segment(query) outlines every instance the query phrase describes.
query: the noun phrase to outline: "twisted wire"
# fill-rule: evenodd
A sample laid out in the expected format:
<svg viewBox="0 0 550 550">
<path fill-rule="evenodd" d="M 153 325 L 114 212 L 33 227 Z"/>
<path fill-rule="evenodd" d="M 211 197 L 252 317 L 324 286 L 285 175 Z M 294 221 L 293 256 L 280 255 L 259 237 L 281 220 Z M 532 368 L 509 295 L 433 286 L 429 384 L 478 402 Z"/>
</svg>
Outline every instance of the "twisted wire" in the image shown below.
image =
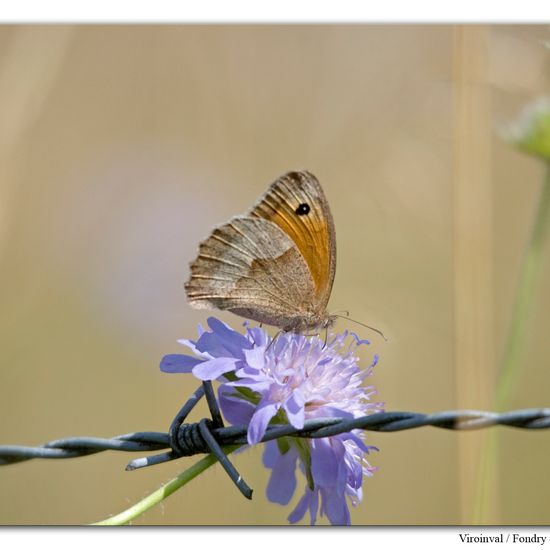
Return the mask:
<svg viewBox="0 0 550 550">
<path fill-rule="evenodd" d="M 550 428 L 550 408 L 531 408 L 500 413 L 470 410 L 444 411 L 431 414 L 408 412 L 381 412 L 354 419 L 330 418 L 323 418 L 306 421 L 302 429 L 297 429 L 289 425 L 275 425 L 268 428 L 262 441 L 267 441 L 286 436 L 313 438 L 327 437 L 357 429 L 382 432 L 395 432 L 429 426 L 443 429 L 458 430 L 469 430 L 486 428 L 492 426 L 504 426 L 531 430 L 546 429 Z M 144 452 L 171 449 L 171 438 L 168 433 L 156 432 L 137 432 L 116 436 L 109 439 L 93 437 L 74 437 L 55 440 L 36 447 L 13 445 L 0 446 L 0 466 L 37 458 L 59 459 L 85 456 L 109 450 L 132 452 Z M 181 425 L 177 435 L 178 442 L 185 442 L 185 456 L 208 452 L 208 445 L 198 423 Z M 247 426 L 231 426 L 229 427 L 215 427 L 210 430 L 218 444 L 222 446 L 246 443 Z M 181 454 L 171 452 L 171 458 L 178 458 Z"/>
</svg>

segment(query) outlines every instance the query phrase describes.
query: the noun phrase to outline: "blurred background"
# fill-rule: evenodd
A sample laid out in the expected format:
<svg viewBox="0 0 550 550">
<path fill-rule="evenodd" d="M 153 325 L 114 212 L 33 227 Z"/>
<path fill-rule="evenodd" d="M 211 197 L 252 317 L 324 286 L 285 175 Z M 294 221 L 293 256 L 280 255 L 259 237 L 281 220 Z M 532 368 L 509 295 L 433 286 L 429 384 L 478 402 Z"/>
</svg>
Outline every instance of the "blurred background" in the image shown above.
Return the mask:
<svg viewBox="0 0 550 550">
<path fill-rule="evenodd" d="M 193 337 L 208 313 L 190 309 L 182 288 L 199 243 L 214 226 L 247 209 L 279 174 L 296 167 L 311 170 L 323 184 L 336 224 L 338 263 L 330 310 L 348 309 L 353 318 L 384 330 L 389 342 L 359 327 L 372 345 L 361 353 L 365 366 L 376 352 L 382 356 L 371 381 L 389 410 L 432 412 L 462 408 L 493 410 L 499 365 L 510 320 L 524 250 L 529 236 L 545 171 L 542 163 L 515 150 L 498 137 L 500 130 L 532 99 L 547 93 L 550 80 L 549 28 L 545 26 L 361 25 L 0 26 L 0 444 L 36 445 L 57 438 L 80 435 L 105 437 L 142 430 L 166 431 L 178 409 L 197 384 L 190 376 L 161 374 L 158 366 L 162 355 L 185 351 L 175 340 Z M 546 477 L 550 444 L 548 433 L 498 428 L 498 462 L 490 468 L 493 481 L 481 497 L 481 458 L 490 430 L 462 433 L 426 428 L 399 433 L 368 433 L 367 442 L 381 449 L 369 461 L 380 470 L 364 483 L 364 501 L 351 515 L 358 525 L 545 524 L 549 522 L 550 483 Z M 129 473 L 123 469 L 133 455 L 112 452 L 66 461 L 34 461 L 0 468 L 0 524 L 80 524 L 101 520 L 132 505 L 194 462 L 193 458 Z M 269 473 L 261 464 L 261 449 L 252 449 L 233 458 L 238 469 L 255 491 L 252 502 L 244 499 L 217 465 L 134 523 L 141 524 L 190 524 L 283 525 L 304 489 L 303 477 L 291 506 L 281 507 L 264 498 Z M 504 409 L 549 406 L 547 336 L 550 325 L 548 261 L 521 364 Z M 218 316 L 238 328 L 242 319 L 219 312 Z M 358 327 L 341 320 L 336 328 L 354 330 Z M 193 418 L 206 414 L 202 405 Z"/>
</svg>

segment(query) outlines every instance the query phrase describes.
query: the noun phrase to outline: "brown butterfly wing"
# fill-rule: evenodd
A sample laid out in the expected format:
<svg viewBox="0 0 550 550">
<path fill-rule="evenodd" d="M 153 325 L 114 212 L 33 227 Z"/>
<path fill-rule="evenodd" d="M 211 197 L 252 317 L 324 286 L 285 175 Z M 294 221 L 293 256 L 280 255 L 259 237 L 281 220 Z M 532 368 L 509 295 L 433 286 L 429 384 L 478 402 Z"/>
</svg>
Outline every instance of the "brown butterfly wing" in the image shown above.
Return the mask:
<svg viewBox="0 0 550 550">
<path fill-rule="evenodd" d="M 316 178 L 307 171 L 288 173 L 276 180 L 247 215 L 234 218 L 228 223 L 219 227 L 200 245 L 198 258 L 191 264 L 191 276 L 185 287 L 190 304 L 194 307 L 226 309 L 242 316 L 289 330 L 299 331 L 326 325 L 330 320 L 327 315 L 326 308 L 334 278 L 336 256 L 334 227 L 332 217 L 322 189 Z"/>
<path fill-rule="evenodd" d="M 249 216 L 258 217 L 275 223 L 294 242 L 308 266 L 315 288 L 313 305 L 318 312 L 325 311 L 330 295 L 334 279 L 336 266 L 336 245 L 334 224 L 328 203 L 320 184 L 314 175 L 306 171 L 293 171 L 282 176 L 272 183 L 267 191 L 249 213 Z"/>
<path fill-rule="evenodd" d="M 300 329 L 310 314 L 308 296 L 312 296 L 315 290 L 308 266 L 292 240 L 274 223 L 260 218 L 240 216 L 215 229 L 209 237 L 200 245 L 198 257 L 191 265 L 191 276 L 185 287 L 190 305 L 200 309 L 214 308 L 228 310 L 245 317 L 289 330 Z"/>
</svg>

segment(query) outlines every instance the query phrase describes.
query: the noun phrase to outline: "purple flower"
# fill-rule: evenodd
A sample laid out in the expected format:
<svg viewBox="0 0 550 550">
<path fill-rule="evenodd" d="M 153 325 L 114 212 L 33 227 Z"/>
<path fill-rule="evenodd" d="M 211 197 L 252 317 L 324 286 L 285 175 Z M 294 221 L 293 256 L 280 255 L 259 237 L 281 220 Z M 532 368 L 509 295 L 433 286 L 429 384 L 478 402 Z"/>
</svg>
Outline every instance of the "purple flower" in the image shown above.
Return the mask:
<svg viewBox="0 0 550 550">
<path fill-rule="evenodd" d="M 215 318 L 208 318 L 209 332 L 199 327 L 198 341 L 180 340 L 197 356 L 169 355 L 163 358 L 160 369 L 166 372 L 191 372 L 201 380 L 217 380 L 221 382 L 218 392 L 220 406 L 226 419 L 234 425 L 248 425 L 247 439 L 250 445 L 261 442 L 269 424 L 290 424 L 299 430 L 309 418 L 354 418 L 380 411 L 383 404 L 369 401 L 376 392 L 373 386 L 363 386 L 364 379 L 371 375 L 378 358 L 366 369 L 360 370 L 354 353 L 357 347 L 368 342 L 346 332 L 334 336 L 327 343 L 317 336 L 309 337 L 292 333 L 281 333 L 274 340 L 261 328 L 247 328 L 244 336 Z M 289 503 L 297 487 L 296 468 L 298 464 L 306 479 L 305 493 L 288 519 L 293 524 L 309 512 L 311 524 L 315 524 L 318 513 L 326 516 L 333 525 L 350 524 L 348 498 L 355 507 L 362 499 L 362 476 L 371 476 L 375 470 L 366 460 L 366 455 L 377 447 L 364 445 L 361 429 L 329 437 L 316 439 L 286 437 L 265 443 L 264 466 L 272 470 L 267 489 L 268 500 L 284 505 Z"/>
</svg>

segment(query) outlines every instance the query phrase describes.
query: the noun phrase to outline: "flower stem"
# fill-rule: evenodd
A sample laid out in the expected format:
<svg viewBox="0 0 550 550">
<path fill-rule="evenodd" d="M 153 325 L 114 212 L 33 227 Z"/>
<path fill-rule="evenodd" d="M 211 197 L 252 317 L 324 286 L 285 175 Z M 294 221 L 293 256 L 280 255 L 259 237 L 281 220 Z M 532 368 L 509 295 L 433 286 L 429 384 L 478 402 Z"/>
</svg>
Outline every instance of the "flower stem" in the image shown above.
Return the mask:
<svg viewBox="0 0 550 550">
<path fill-rule="evenodd" d="M 127 524 L 161 502 L 218 461 L 213 455 L 208 455 L 158 489 L 142 500 L 126 510 L 112 517 L 92 524 L 92 525 L 111 526 Z M 240 447 L 240 445 L 234 445 L 224 448 L 224 452 L 227 456 Z"/>
<path fill-rule="evenodd" d="M 517 378 L 519 360 L 524 356 L 524 352 L 529 318 L 534 303 L 544 257 L 544 250 L 550 227 L 550 162 L 547 162 L 545 179 L 542 190 L 537 213 L 526 255 L 521 275 L 508 338 L 505 349 L 495 400 L 496 411 L 502 410 L 505 406 L 511 390 Z"/>
<path fill-rule="evenodd" d="M 543 263 L 545 247 L 550 231 L 550 162 L 547 161 L 545 178 L 542 189 L 535 221 L 526 253 L 518 287 L 510 329 L 503 356 L 495 398 L 495 410 L 500 411 L 504 410 L 511 391 L 518 377 L 520 361 L 524 357 L 524 353 L 529 319 L 535 300 L 538 284 Z M 491 489 L 498 481 L 495 473 L 499 455 L 498 451 L 499 437 L 497 432 L 491 432 L 482 451 L 479 487 L 473 511 L 472 524 L 483 524 L 487 512 L 488 500 Z"/>
</svg>

